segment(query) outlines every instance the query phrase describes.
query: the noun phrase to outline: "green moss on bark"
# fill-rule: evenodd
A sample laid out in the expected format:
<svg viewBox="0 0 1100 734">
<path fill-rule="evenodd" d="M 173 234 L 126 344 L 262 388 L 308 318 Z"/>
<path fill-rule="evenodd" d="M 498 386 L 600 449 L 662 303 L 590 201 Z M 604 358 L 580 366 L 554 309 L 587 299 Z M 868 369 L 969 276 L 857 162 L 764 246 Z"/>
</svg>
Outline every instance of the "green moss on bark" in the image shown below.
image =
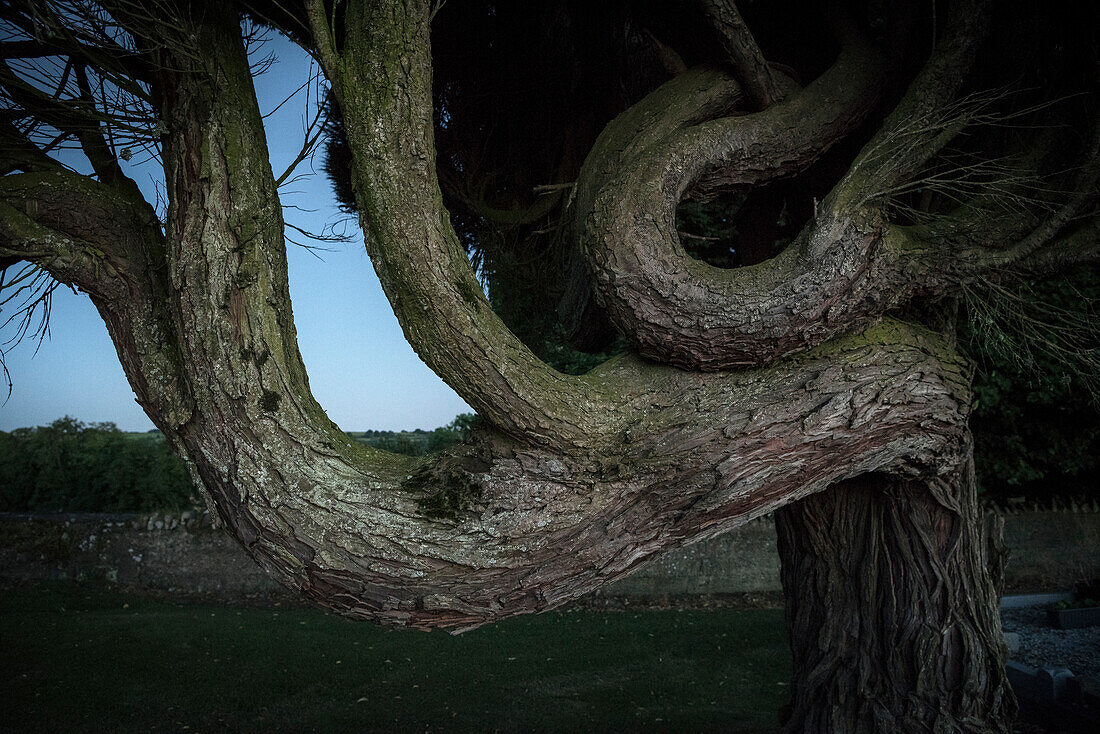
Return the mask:
<svg viewBox="0 0 1100 734">
<path fill-rule="evenodd" d="M 262 410 L 266 412 L 275 412 L 277 409 L 281 399 L 279 394 L 269 390 L 264 390 L 258 404 Z"/>
<path fill-rule="evenodd" d="M 425 516 L 430 518 L 457 521 L 464 515 L 470 512 L 483 495 L 483 488 L 480 482 L 468 471 L 456 466 L 447 464 L 423 466 L 417 470 L 402 483 L 402 489 L 423 494 L 415 500 L 418 506 Z"/>
</svg>

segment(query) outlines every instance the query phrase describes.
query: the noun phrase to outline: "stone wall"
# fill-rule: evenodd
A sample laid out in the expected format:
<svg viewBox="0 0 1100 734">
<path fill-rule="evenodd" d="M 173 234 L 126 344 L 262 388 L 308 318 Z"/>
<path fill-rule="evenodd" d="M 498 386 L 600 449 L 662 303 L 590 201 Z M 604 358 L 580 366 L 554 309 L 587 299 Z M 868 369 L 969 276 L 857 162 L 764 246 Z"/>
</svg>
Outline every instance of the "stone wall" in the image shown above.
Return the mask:
<svg viewBox="0 0 1100 734">
<path fill-rule="evenodd" d="M 1072 589 L 1078 582 L 1100 578 L 1100 512 L 1046 512 L 1033 510 L 1005 515 L 1004 541 L 1010 552 L 1005 584 L 1007 593 L 1029 593 Z"/>
<path fill-rule="evenodd" d="M 0 578 L 14 580 L 63 579 L 110 582 L 129 588 L 177 593 L 182 596 L 239 599 L 274 595 L 289 597 L 290 593 L 270 579 L 247 555 L 243 548 L 225 532 L 213 528 L 205 513 L 186 513 L 171 515 L 103 515 L 99 514 L 31 515 L 0 513 Z"/>
<path fill-rule="evenodd" d="M 253 563 L 235 540 L 213 527 L 202 512 L 177 515 L 25 515 L 0 513 L 0 580 L 74 579 L 101 580 L 129 588 L 169 592 L 183 596 L 241 600 L 268 597 L 290 598 L 290 593 L 273 582 Z M 600 597 L 643 599 L 695 596 L 720 597 L 749 594 L 773 594 L 779 590 L 779 561 L 775 549 L 774 523 L 769 516 L 747 524 L 718 538 L 671 551 L 598 593 Z M 1100 512 L 1023 512 L 1006 514 L 1005 541 L 1011 552 L 1006 577 L 1006 593 L 1023 593 L 1069 589 L 1079 580 L 1100 576 Z"/>
</svg>

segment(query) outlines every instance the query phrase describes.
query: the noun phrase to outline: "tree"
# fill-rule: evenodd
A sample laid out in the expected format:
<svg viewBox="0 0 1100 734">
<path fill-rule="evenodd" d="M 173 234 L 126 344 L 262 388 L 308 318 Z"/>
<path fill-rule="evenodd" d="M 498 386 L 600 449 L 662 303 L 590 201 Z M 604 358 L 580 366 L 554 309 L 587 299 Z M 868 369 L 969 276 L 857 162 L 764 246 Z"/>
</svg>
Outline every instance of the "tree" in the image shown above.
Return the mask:
<svg viewBox="0 0 1100 734">
<path fill-rule="evenodd" d="M 969 429 L 970 371 L 952 337 L 953 302 L 963 290 L 1097 258 L 1095 96 L 1096 45 L 1088 10 L 990 8 L 980 0 L 928 4 L 747 4 L 749 25 L 729 0 L 663 7 L 647 2 L 443 3 L 409 0 L 279 2 L 266 7 L 159 2 L 155 20 L 130 1 L 13 5 L 14 39 L 3 45 L 5 176 L 0 181 L 0 255 L 86 291 L 102 314 L 138 400 L 186 462 L 228 528 L 267 571 L 308 598 L 348 616 L 410 626 L 462 628 L 562 604 L 628 572 L 653 554 L 777 510 L 795 673 L 787 727 L 792 731 L 1005 731 L 1015 707 L 1005 679 L 991 555 L 978 513 Z M 239 10 L 255 12 L 307 45 L 324 70 L 347 158 L 345 189 L 360 217 L 368 252 L 410 344 L 482 417 L 464 445 L 423 459 L 387 454 L 349 441 L 313 399 L 296 344 L 287 283 L 282 214 L 244 46 Z M 543 36 L 558 40 L 554 61 L 570 62 L 522 100 L 477 96 L 477 49 L 519 49 Z M 686 227 L 708 218 L 737 234 L 735 270 L 692 259 L 680 244 L 677 206 Z M 139 145 L 160 146 L 168 204 L 161 222 L 117 160 Z M 597 353 L 620 333 L 631 348 L 578 376 L 562 374 L 541 359 L 558 333 Z M 78 176 L 47 153 L 66 140 L 79 144 L 95 174 Z M 432 32 L 442 51 L 467 52 L 467 66 L 432 66 Z M 1023 73 L 1048 84 L 1043 93 L 995 86 Z M 521 85 L 523 66 L 485 79 L 491 91 Z M 47 60 L 57 68 L 55 87 L 30 78 Z M 548 128 L 490 127 L 511 114 Z M 557 299 L 562 323 L 551 332 L 542 318 Z M 491 304 L 467 258 L 470 251 L 490 287 Z M 630 63 L 606 63 L 616 48 L 633 54 Z"/>
</svg>

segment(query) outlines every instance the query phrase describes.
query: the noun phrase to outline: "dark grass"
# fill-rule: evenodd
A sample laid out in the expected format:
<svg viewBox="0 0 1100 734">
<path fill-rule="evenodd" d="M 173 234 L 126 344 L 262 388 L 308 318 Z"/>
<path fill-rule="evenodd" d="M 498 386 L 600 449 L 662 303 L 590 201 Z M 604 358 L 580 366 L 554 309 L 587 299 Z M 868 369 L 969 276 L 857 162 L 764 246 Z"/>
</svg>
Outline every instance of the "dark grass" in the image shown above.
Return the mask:
<svg viewBox="0 0 1100 734">
<path fill-rule="evenodd" d="M 92 588 L 55 584 L 11 587 L 0 591 L 0 729 L 7 731 L 62 732 L 92 731 L 539 732 L 561 731 L 776 732 L 777 710 L 785 702 L 790 663 L 780 610 L 556 612 L 510 620 L 461 635 L 394 630 L 344 620 L 312 609 L 183 605 Z"/>
</svg>

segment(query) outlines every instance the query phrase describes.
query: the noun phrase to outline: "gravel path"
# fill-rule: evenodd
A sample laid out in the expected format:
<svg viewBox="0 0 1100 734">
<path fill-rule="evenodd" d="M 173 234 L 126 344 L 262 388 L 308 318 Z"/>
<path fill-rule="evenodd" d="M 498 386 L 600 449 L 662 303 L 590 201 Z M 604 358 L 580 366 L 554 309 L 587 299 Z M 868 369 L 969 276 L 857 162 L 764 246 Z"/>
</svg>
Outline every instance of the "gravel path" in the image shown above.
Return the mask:
<svg viewBox="0 0 1100 734">
<path fill-rule="evenodd" d="M 1002 610 L 1002 624 L 1005 632 L 1014 632 L 1020 634 L 1020 647 L 1018 651 L 1010 654 L 1010 658 L 1034 667 L 1066 667 L 1077 676 L 1087 676 L 1100 679 L 1100 626 L 1069 630 L 1056 629 L 1047 622 L 1045 607 L 1026 607 Z"/>
</svg>

